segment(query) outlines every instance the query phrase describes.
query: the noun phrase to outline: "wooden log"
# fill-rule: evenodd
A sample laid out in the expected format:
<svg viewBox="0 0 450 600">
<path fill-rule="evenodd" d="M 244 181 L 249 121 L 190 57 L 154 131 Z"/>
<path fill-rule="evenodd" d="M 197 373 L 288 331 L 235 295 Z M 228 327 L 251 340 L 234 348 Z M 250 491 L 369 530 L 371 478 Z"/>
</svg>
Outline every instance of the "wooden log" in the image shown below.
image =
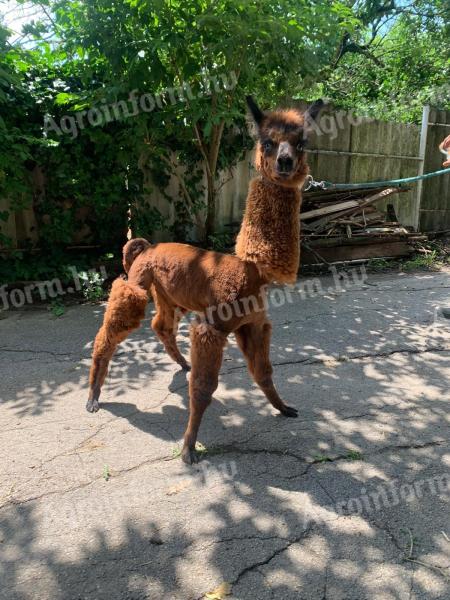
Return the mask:
<svg viewBox="0 0 450 600">
<path fill-rule="evenodd" d="M 341 211 L 346 209 L 355 208 L 360 206 L 360 202 L 353 200 L 345 202 L 336 204 L 332 204 L 319 209 L 312 210 L 300 213 L 300 220 L 304 220 L 309 219 L 320 216 Z"/>
<path fill-rule="evenodd" d="M 356 225 L 360 227 L 375 222 L 385 223 L 384 216 L 382 213 L 371 213 L 373 214 L 361 215 L 352 215 L 345 217 L 340 217 L 339 219 L 335 219 L 330 223 L 337 224 L 342 224 L 344 225 L 348 223 Z"/>
<path fill-rule="evenodd" d="M 320 264 L 320 257 L 324 263 L 343 262 L 355 260 L 378 258 L 390 258 L 407 256 L 414 252 L 412 246 L 405 241 L 396 241 L 394 242 L 380 242 L 373 244 L 357 246 L 358 245 L 345 245 L 329 248 L 312 248 L 311 251 L 306 248 L 302 249 L 301 256 L 301 265 L 305 265 Z"/>
<path fill-rule="evenodd" d="M 412 241 L 426 240 L 426 236 L 419 236 L 416 234 L 411 235 L 398 233 L 387 234 L 385 233 L 366 235 L 357 232 L 350 239 L 343 235 L 338 236 L 313 239 L 309 237 L 305 237 L 305 240 L 309 246 L 315 249 L 325 248 L 323 247 L 336 248 L 339 246 L 362 246 L 401 241 L 409 242 Z"/>
<path fill-rule="evenodd" d="M 358 212 L 365 207 L 378 201 L 382 200 L 391 195 L 407 191 L 406 189 L 400 188 L 387 188 L 382 191 L 369 196 L 359 203 Z M 320 219 L 310 227 L 317 233 L 326 229 L 330 221 L 334 220 L 340 217 L 348 216 L 353 214 L 355 210 L 353 207 L 335 214 L 326 216 Z"/>
<path fill-rule="evenodd" d="M 335 201 L 341 201 L 366 197 L 366 196 L 380 192 L 385 188 L 381 187 L 379 188 L 360 188 L 352 190 L 322 190 L 311 192 L 304 192 L 302 195 L 304 203 L 311 203 L 318 202 L 316 203 Z"/>
</svg>

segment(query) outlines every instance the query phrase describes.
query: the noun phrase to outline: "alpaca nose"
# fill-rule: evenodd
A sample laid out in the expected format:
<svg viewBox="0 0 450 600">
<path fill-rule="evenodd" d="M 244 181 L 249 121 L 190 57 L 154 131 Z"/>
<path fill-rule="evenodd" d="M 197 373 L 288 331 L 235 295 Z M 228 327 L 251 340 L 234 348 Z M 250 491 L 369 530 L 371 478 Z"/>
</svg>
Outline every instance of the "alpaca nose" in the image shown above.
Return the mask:
<svg viewBox="0 0 450 600">
<path fill-rule="evenodd" d="M 293 167 L 293 160 L 291 156 L 287 154 L 284 154 L 277 157 L 277 167 L 280 172 L 282 172 L 287 173 L 291 171 Z"/>
</svg>

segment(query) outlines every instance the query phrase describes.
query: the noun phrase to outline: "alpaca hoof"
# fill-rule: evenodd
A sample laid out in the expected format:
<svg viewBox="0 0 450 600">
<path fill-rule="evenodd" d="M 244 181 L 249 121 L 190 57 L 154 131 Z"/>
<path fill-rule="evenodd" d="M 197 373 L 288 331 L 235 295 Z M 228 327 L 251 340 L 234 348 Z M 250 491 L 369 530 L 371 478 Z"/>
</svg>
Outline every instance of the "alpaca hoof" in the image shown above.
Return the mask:
<svg viewBox="0 0 450 600">
<path fill-rule="evenodd" d="M 298 416 L 298 410 L 292 407 L 286 405 L 286 406 L 280 411 L 282 415 L 286 417 L 297 418 Z"/>
<path fill-rule="evenodd" d="M 185 464 L 190 465 L 195 464 L 199 462 L 199 456 L 195 449 L 187 447 L 184 447 L 181 455 L 182 459 Z"/>
<path fill-rule="evenodd" d="M 97 399 L 89 399 L 86 405 L 86 410 L 91 413 L 97 412 L 98 411 L 100 407 Z"/>
</svg>

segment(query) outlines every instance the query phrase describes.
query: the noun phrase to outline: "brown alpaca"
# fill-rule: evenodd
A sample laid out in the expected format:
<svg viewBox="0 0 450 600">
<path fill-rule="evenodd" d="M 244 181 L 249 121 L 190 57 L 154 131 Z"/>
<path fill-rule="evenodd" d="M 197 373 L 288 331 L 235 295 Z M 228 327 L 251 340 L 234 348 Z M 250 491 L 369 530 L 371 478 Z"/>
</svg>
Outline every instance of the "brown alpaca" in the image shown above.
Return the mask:
<svg viewBox="0 0 450 600">
<path fill-rule="evenodd" d="M 133 239 L 124 246 L 123 264 L 129 280 L 118 279 L 114 281 L 102 325 L 95 339 L 90 377 L 90 393 L 86 408 L 92 413 L 99 409 L 98 400 L 111 358 L 117 346 L 143 320 L 150 290 L 156 305 L 156 314 L 152 321 L 152 326 L 171 358 L 185 369 L 190 369 L 175 343 L 178 315 L 193 311 L 199 315 L 198 323 L 191 325 L 191 373 L 189 385 L 190 403 L 189 420 L 184 439 L 182 458 L 188 464 L 198 461 L 195 446 L 201 419 L 217 387 L 224 347 L 229 334 L 234 332 L 238 344 L 246 359 L 249 371 L 272 405 L 285 416 L 297 417 L 297 410 L 286 405 L 277 393 L 272 380 L 272 368 L 269 357 L 271 326 L 265 311 L 266 286 L 271 282 L 292 283 L 296 280 L 299 263 L 299 214 L 301 198 L 300 188 L 309 172 L 304 151 L 308 126 L 318 115 L 323 102 L 317 101 L 303 114 L 295 110 L 262 112 L 249 96 L 247 102 L 256 125 L 257 141 L 255 165 L 260 175 L 251 182 L 243 221 L 236 245 L 236 257 L 176 243 L 163 243 L 152 245 L 144 239 Z"/>
</svg>

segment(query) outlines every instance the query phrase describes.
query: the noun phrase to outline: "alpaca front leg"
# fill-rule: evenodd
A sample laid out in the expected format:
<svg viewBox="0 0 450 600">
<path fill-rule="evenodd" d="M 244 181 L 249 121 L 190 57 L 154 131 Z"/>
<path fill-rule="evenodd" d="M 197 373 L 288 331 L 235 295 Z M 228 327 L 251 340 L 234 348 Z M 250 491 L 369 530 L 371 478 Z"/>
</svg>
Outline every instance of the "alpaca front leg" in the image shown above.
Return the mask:
<svg viewBox="0 0 450 600">
<path fill-rule="evenodd" d="M 198 457 L 195 446 L 200 425 L 204 412 L 211 402 L 212 396 L 218 385 L 218 376 L 222 362 L 224 347 L 226 343 L 226 335 L 210 325 L 201 324 L 191 326 L 191 374 L 189 384 L 190 406 L 189 411 L 189 422 L 184 437 L 184 443 L 182 453 L 182 459 L 187 464 L 198 463 Z"/>
<path fill-rule="evenodd" d="M 108 301 L 103 323 L 95 339 L 89 380 L 90 384 L 90 390 L 86 408 L 90 412 L 97 412 L 99 408 L 98 400 L 108 369 L 109 363 L 118 344 L 125 339 L 130 332 L 138 327 L 145 314 L 145 310 L 148 300 L 147 292 L 138 286 L 119 279 L 114 281 Z"/>
<path fill-rule="evenodd" d="M 286 405 L 277 392 L 273 383 L 272 376 L 273 371 L 269 356 L 270 352 L 271 324 L 267 321 L 262 323 L 251 323 L 243 326 L 235 332 L 237 342 L 246 359 L 249 371 L 255 381 L 261 389 L 273 407 L 287 417 L 298 417 L 298 413 L 297 409 Z"/>
</svg>

